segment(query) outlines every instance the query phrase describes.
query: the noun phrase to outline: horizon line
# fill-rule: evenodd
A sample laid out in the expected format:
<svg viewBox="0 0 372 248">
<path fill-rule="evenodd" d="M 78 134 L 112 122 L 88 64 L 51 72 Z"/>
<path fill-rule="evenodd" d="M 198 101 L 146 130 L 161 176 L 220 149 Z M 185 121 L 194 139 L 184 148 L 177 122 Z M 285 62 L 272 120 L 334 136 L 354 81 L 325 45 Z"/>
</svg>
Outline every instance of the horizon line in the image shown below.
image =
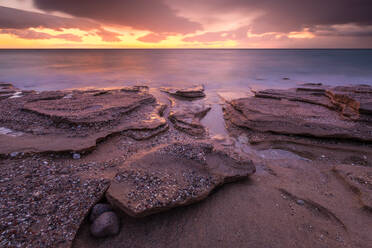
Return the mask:
<svg viewBox="0 0 372 248">
<path fill-rule="evenodd" d="M 0 48 L 0 50 L 372 50 L 372 46 L 371 48 L 345 48 L 339 47 L 341 48 Z"/>
</svg>

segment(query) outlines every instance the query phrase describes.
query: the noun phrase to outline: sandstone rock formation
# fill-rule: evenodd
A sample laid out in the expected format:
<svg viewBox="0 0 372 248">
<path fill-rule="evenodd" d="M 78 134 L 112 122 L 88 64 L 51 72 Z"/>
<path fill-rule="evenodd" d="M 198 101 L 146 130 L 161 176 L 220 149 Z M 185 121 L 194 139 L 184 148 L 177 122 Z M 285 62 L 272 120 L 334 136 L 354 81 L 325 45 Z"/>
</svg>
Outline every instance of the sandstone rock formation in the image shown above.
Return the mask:
<svg viewBox="0 0 372 248">
<path fill-rule="evenodd" d="M 184 104 L 178 102 L 173 105 L 169 114 L 168 119 L 173 123 L 175 128 L 179 130 L 194 136 L 201 136 L 205 134 L 207 129 L 203 126 L 200 122 L 203 117 L 209 112 L 211 108 L 209 105 L 205 105 L 204 102 L 198 103 L 182 103 Z"/>
<path fill-rule="evenodd" d="M 11 97 L 17 92 L 20 90 L 18 89 L 11 84 L 10 83 L 6 83 L 0 82 L 0 100 L 5 99 Z"/>
<path fill-rule="evenodd" d="M 354 193 L 362 209 L 372 213 L 372 170 L 367 167 L 353 166 L 353 167 L 342 165 L 336 165 L 332 170 L 340 180 L 350 191 Z"/>
<path fill-rule="evenodd" d="M 286 90 L 267 90 L 255 92 L 255 97 L 236 99 L 227 103 L 224 108 L 224 116 L 229 127 L 243 130 L 249 134 L 250 144 L 269 143 L 274 146 L 279 146 L 294 150 L 302 146 L 308 148 L 300 149 L 311 151 L 323 146 L 329 149 L 350 150 L 352 146 L 354 151 L 371 151 L 369 144 L 372 140 L 372 116 L 370 112 L 370 106 L 372 99 L 372 87 L 366 85 L 334 87 L 319 85 L 305 85 L 298 88 Z M 356 143 L 366 143 L 365 145 L 356 147 Z"/>
<path fill-rule="evenodd" d="M 214 150 L 213 146 L 204 143 L 188 144 L 176 143 L 159 148 L 150 151 L 125 163 L 121 168 L 106 193 L 106 197 L 111 204 L 119 208 L 131 216 L 140 217 L 167 210 L 178 206 L 187 205 L 201 200 L 207 197 L 213 189 L 225 183 L 241 179 L 246 178 L 255 172 L 255 167 L 250 160 L 238 160 L 233 158 L 221 151 Z"/>
<path fill-rule="evenodd" d="M 162 88 L 162 91 L 166 92 L 172 95 L 187 98 L 200 98 L 205 96 L 204 90 L 204 86 L 203 85 L 199 85 L 197 86 L 196 86 L 188 88 Z"/>
<path fill-rule="evenodd" d="M 254 92 L 256 97 L 278 99 L 278 100 L 285 99 L 292 101 L 306 102 L 309 103 L 324 106 L 333 110 L 337 110 L 345 117 L 358 119 L 360 114 L 372 114 L 372 101 L 371 97 L 372 93 L 372 87 L 366 85 L 344 86 L 331 87 L 329 86 L 324 86 L 320 84 L 305 84 L 300 87 L 287 90 L 266 90 Z"/>
<path fill-rule="evenodd" d="M 150 131 L 158 133 L 167 129 L 166 120 L 158 115 L 156 111 L 157 104 L 155 98 L 144 90 L 136 89 L 130 90 L 93 90 L 89 91 L 55 92 L 32 93 L 19 98 L 3 100 L 0 112 L 0 127 L 16 131 L 20 130 L 23 134 L 16 137 L 0 134 L 0 154 L 9 154 L 13 152 L 77 151 L 91 149 L 99 141 L 110 135 L 125 131 L 130 131 L 135 134 Z M 142 135 L 143 140 L 148 135 Z M 141 139 L 141 135 L 137 136 Z"/>
<path fill-rule="evenodd" d="M 207 103 L 205 99 L 195 95 L 195 97 L 191 97 L 192 92 L 199 92 L 203 93 L 204 89 L 203 86 L 196 86 L 198 87 L 187 89 L 166 89 L 162 88 L 161 91 L 166 92 L 171 94 L 164 99 L 165 94 L 160 95 L 166 105 L 163 105 L 159 110 L 159 115 L 164 116 L 169 119 L 173 127 L 178 130 L 192 136 L 202 137 L 206 135 L 207 131 L 205 127 L 200 122 L 211 109 L 211 105 Z"/>
</svg>

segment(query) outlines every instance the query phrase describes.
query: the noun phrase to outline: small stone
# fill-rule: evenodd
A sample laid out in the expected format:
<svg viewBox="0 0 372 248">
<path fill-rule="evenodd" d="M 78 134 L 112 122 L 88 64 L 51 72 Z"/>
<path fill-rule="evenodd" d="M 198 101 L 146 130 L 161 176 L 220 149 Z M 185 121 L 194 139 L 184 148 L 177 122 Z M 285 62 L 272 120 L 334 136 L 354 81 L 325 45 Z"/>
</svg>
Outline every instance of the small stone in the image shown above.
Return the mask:
<svg viewBox="0 0 372 248">
<path fill-rule="evenodd" d="M 40 200 L 42 195 L 42 192 L 41 191 L 37 191 L 33 193 L 33 196 L 35 200 Z"/>
<path fill-rule="evenodd" d="M 299 199 L 296 201 L 298 205 L 304 205 L 305 203 L 303 200 Z"/>
<path fill-rule="evenodd" d="M 11 155 L 9 156 L 13 157 L 17 157 L 19 154 L 19 152 L 13 152 L 9 154 Z"/>
<path fill-rule="evenodd" d="M 115 235 L 119 233 L 119 227 L 120 229 L 119 220 L 117 216 L 114 212 L 106 212 L 102 214 L 93 222 L 93 223 L 90 228 L 91 233 L 94 237 L 101 238 L 102 238 Z"/>
<path fill-rule="evenodd" d="M 98 203 L 92 208 L 90 216 L 90 221 L 93 222 L 101 215 L 106 212 L 109 212 L 113 210 L 111 206 L 112 205 L 110 205 L 106 203 Z"/>
<path fill-rule="evenodd" d="M 76 160 L 81 158 L 81 155 L 78 153 L 74 153 L 73 155 L 73 159 L 75 159 Z"/>
</svg>

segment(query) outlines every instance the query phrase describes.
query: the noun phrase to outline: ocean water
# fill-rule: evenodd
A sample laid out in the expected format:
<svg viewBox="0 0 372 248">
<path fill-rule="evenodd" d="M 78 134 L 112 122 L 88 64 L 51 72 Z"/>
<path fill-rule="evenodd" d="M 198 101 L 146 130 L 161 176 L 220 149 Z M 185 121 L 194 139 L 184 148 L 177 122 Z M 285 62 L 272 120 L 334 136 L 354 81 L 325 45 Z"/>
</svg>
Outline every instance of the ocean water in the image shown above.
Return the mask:
<svg viewBox="0 0 372 248">
<path fill-rule="evenodd" d="M 170 86 L 189 86 L 197 84 L 204 84 L 207 92 L 224 91 L 247 91 L 251 89 L 280 88 L 287 88 L 302 82 L 322 83 L 332 85 L 363 84 L 372 84 L 372 50 L 223 50 L 173 50 L 168 50 L 0 50 L 0 82 L 10 82 L 21 89 L 44 90 L 53 90 L 94 87 L 98 88 L 117 87 L 128 85 L 147 85 L 151 87 Z"/>
<path fill-rule="evenodd" d="M 252 89 L 283 88 L 293 87 L 301 83 L 321 83 L 331 85 L 367 84 L 372 85 L 372 50 L 219 50 L 208 50 L 198 49 L 188 50 L 175 49 L 171 50 L 0 50 L 0 82 L 9 82 L 22 89 L 31 90 L 50 90 L 100 88 L 115 88 L 133 85 L 147 85 L 152 88 L 152 93 L 161 93 L 156 89 L 163 86 L 186 87 L 201 84 L 205 85 L 206 95 L 204 100 L 213 108 L 202 120 L 202 124 L 208 128 L 210 134 L 216 134 L 227 135 L 223 119 L 222 104 L 222 98 L 230 99 L 248 96 Z"/>
</svg>

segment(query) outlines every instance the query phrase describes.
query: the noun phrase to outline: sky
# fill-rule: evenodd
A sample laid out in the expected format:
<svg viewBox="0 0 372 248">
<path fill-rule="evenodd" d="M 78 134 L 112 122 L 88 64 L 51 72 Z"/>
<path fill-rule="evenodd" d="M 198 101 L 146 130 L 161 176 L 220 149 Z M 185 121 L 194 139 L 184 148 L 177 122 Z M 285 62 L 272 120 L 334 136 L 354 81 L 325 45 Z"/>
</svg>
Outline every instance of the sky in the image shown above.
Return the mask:
<svg viewBox="0 0 372 248">
<path fill-rule="evenodd" d="M 201 0 L 0 0 L 0 48 L 372 48 L 372 0 Z"/>
</svg>

